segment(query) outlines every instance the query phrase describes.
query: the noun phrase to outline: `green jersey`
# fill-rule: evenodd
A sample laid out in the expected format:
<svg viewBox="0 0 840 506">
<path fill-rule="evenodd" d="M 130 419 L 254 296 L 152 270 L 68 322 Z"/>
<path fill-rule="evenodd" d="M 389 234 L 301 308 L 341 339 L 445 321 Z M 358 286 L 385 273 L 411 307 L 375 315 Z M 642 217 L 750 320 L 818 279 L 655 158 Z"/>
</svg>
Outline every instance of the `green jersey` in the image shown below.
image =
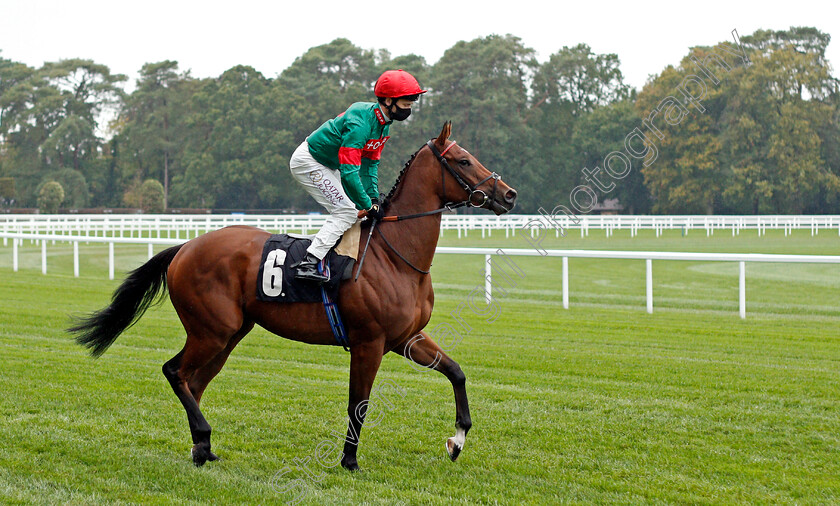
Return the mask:
<svg viewBox="0 0 840 506">
<path fill-rule="evenodd" d="M 344 112 L 336 117 L 325 122 L 307 138 L 310 153 L 314 159 L 326 167 L 339 171 L 343 188 L 358 209 L 368 209 L 372 204 L 371 199 L 379 197 L 378 178 L 378 169 L 382 149 L 389 138 L 389 128 L 391 123 L 382 112 L 378 103 L 358 102 L 353 104 Z"/>
</svg>

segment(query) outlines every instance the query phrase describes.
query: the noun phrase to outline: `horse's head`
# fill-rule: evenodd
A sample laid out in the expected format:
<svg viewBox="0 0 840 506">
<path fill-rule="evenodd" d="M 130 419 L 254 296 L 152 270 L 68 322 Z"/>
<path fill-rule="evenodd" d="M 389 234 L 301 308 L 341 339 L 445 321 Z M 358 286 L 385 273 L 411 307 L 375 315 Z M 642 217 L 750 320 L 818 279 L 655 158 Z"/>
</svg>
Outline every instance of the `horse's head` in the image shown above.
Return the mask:
<svg viewBox="0 0 840 506">
<path fill-rule="evenodd" d="M 440 189 L 443 203 L 458 202 L 467 202 L 470 206 L 484 208 L 492 211 L 498 216 L 509 211 L 514 207 L 517 194 L 516 190 L 504 183 L 499 175 L 486 169 L 476 158 L 465 149 L 449 139 L 451 131 L 451 122 L 446 121 L 439 136 L 428 144 L 442 166 L 443 183 Z"/>
</svg>

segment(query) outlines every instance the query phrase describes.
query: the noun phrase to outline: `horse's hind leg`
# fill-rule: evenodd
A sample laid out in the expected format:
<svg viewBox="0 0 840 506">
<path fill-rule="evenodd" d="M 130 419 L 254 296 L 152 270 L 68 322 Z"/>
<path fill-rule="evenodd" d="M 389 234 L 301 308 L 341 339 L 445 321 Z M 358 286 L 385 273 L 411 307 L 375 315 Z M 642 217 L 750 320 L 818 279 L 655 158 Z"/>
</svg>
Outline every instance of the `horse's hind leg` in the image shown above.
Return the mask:
<svg viewBox="0 0 840 506">
<path fill-rule="evenodd" d="M 456 435 L 446 440 L 446 450 L 451 460 L 455 461 L 463 449 L 467 433 L 472 426 L 469 407 L 465 385 L 466 378 L 458 363 L 445 354 L 441 348 L 432 340 L 426 332 L 421 332 L 405 342 L 400 344 L 393 349 L 394 353 L 399 353 L 412 362 L 412 366 L 420 370 L 425 367 L 439 371 L 449 379 L 453 387 L 456 406 Z"/>
<path fill-rule="evenodd" d="M 219 458 L 210 451 L 210 440 L 211 428 L 199 408 L 198 404 L 189 387 L 189 382 L 197 371 L 204 366 L 225 349 L 227 342 L 214 339 L 202 339 L 189 333 L 184 348 L 174 357 L 165 363 L 162 369 L 175 394 L 181 402 L 186 412 L 194 446 L 192 450 L 193 461 L 196 466 L 201 466 L 208 460 L 215 460 Z"/>
<path fill-rule="evenodd" d="M 238 343 L 254 328 L 254 322 L 246 322 L 242 327 L 230 340 L 224 349 L 220 352 L 209 362 L 197 370 L 189 381 L 188 384 L 190 391 L 196 402 L 200 405 L 202 396 L 207 386 L 223 367 L 230 354 Z"/>
</svg>

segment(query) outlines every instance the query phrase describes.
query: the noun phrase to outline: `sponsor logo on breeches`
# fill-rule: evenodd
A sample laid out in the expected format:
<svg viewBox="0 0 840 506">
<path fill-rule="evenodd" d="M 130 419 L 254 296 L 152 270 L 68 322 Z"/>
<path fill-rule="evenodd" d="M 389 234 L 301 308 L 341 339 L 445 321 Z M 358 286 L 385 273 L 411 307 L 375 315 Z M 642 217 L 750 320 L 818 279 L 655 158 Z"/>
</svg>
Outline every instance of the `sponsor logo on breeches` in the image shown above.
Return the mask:
<svg viewBox="0 0 840 506">
<path fill-rule="evenodd" d="M 344 199 L 340 189 L 328 178 L 326 178 L 321 170 L 315 170 L 310 173 L 309 177 L 311 181 L 331 203 L 331 204 L 336 205 Z"/>
</svg>

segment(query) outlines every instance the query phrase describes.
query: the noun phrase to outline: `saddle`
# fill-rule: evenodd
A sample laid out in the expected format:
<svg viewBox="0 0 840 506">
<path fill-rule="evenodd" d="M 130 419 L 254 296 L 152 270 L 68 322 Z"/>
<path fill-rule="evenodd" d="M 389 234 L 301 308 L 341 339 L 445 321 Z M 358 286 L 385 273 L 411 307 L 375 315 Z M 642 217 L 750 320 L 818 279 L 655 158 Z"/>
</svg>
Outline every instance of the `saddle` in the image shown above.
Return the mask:
<svg viewBox="0 0 840 506">
<path fill-rule="evenodd" d="M 305 236 L 297 234 L 274 234 L 267 239 L 263 248 L 257 282 L 257 300 L 272 302 L 323 302 L 322 287 L 330 299 L 337 300 L 338 290 L 342 281 L 350 278 L 358 251 L 360 224 L 358 220 L 342 237 L 337 245 L 331 249 L 319 266 L 319 270 L 330 273 L 330 280 L 322 284 L 294 279 L 294 270 L 289 267 L 303 258 L 311 242 L 312 236 Z"/>
</svg>

